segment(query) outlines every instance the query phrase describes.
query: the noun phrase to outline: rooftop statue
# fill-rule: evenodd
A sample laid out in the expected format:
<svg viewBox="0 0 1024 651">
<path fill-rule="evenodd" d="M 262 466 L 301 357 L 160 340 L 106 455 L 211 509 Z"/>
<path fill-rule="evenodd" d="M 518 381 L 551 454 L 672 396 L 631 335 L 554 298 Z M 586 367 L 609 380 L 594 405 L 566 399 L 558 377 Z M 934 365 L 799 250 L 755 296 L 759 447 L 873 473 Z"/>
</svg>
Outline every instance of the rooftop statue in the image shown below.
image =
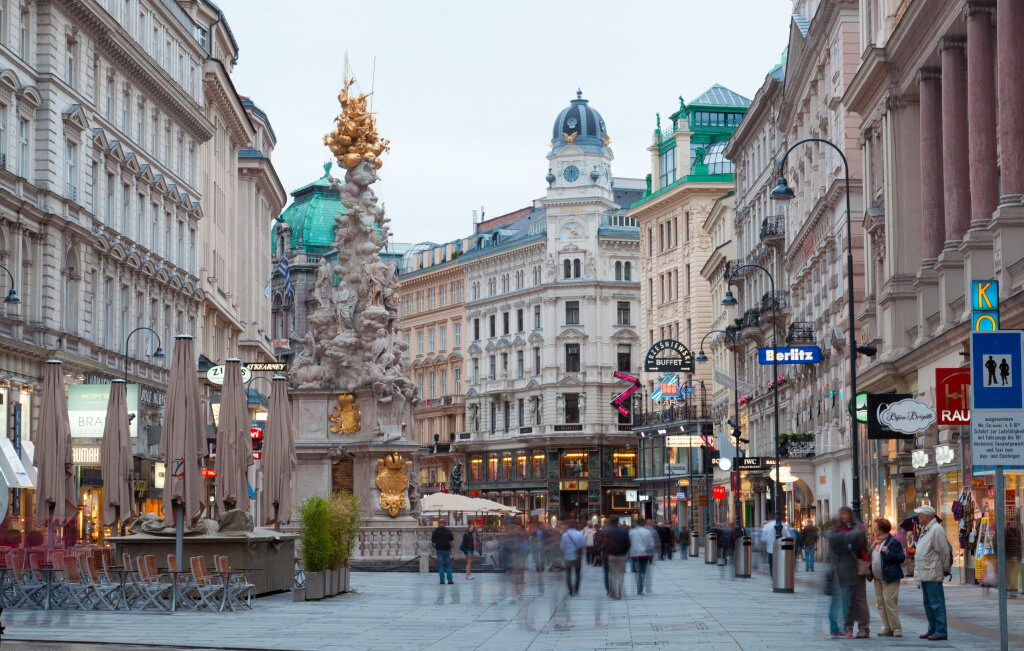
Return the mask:
<svg viewBox="0 0 1024 651">
<path fill-rule="evenodd" d="M 331 176 L 331 187 L 338 192 L 347 212 L 335 216 L 333 248 L 338 254 L 323 256 L 313 291 L 318 307 L 309 318 L 311 330 L 291 368 L 291 379 L 299 389 L 339 389 L 345 392 L 370 386 L 380 403 L 411 402 L 417 399 L 415 388 L 405 375 L 400 361 L 406 346 L 399 336 L 397 292 L 399 285 L 395 268 L 381 259 L 379 253 L 389 240 L 389 221 L 370 186 L 377 181 L 377 171 L 382 165 L 381 154 L 388 151 L 388 141 L 379 139 L 373 114 L 367 110 L 366 95 L 350 96 L 349 89 L 354 80 L 347 80 L 339 96 L 342 112 L 336 119 L 336 128 L 323 139 L 346 172 L 343 184 Z"/>
</svg>

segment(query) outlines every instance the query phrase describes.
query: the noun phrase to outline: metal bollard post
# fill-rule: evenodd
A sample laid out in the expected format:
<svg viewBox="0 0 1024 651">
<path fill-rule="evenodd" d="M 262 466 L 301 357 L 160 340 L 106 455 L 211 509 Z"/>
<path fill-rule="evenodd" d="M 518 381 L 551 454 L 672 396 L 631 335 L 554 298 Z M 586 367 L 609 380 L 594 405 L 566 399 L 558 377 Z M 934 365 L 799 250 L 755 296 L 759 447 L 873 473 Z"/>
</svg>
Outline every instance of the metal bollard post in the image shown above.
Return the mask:
<svg viewBox="0 0 1024 651">
<path fill-rule="evenodd" d="M 735 552 L 735 578 L 751 578 L 752 558 L 752 540 L 751 536 L 742 536 L 737 540 Z"/>
<path fill-rule="evenodd" d="M 700 545 L 700 534 L 696 531 L 691 531 L 690 536 L 690 544 L 689 548 L 688 553 L 690 557 L 699 557 L 700 553 L 699 549 Z"/>
<path fill-rule="evenodd" d="M 791 537 L 784 537 L 775 540 L 773 550 L 773 592 L 781 592 L 790 593 L 794 592 L 795 578 L 795 539 Z"/>
<path fill-rule="evenodd" d="M 705 546 L 705 554 L 704 558 L 705 564 L 717 564 L 718 560 L 718 553 L 717 544 L 718 534 L 715 532 L 711 532 L 706 535 Z"/>
</svg>

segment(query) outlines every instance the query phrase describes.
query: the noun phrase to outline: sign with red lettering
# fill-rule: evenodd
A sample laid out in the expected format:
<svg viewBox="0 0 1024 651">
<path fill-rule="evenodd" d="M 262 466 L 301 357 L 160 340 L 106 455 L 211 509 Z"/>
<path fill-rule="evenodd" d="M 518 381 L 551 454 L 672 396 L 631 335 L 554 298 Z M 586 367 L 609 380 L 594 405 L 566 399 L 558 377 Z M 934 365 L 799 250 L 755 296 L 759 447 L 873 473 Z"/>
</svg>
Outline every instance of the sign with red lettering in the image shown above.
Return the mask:
<svg viewBox="0 0 1024 651">
<path fill-rule="evenodd" d="M 969 367 L 963 368 L 936 368 L 936 405 L 938 413 L 938 425 L 970 425 L 970 414 L 969 410 L 970 402 L 971 373 Z"/>
<path fill-rule="evenodd" d="M 712 489 L 712 495 L 713 499 L 718 500 L 724 500 L 726 497 L 726 491 L 724 486 L 713 486 Z"/>
</svg>

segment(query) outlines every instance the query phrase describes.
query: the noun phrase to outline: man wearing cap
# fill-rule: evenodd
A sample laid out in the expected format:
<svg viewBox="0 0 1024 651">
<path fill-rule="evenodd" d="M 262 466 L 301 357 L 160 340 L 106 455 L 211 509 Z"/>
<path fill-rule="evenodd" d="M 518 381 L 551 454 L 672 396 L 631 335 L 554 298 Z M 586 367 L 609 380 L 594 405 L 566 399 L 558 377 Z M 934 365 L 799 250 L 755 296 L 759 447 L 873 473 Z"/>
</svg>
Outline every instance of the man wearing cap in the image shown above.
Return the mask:
<svg viewBox="0 0 1024 651">
<path fill-rule="evenodd" d="M 951 555 L 949 542 L 933 507 L 928 505 L 918 506 L 914 511 L 923 530 L 916 546 L 914 576 L 921 583 L 924 607 L 928 622 L 928 632 L 920 636 L 921 639 L 936 640 L 947 640 L 946 609 L 943 588 L 944 577 L 949 572 Z"/>
</svg>

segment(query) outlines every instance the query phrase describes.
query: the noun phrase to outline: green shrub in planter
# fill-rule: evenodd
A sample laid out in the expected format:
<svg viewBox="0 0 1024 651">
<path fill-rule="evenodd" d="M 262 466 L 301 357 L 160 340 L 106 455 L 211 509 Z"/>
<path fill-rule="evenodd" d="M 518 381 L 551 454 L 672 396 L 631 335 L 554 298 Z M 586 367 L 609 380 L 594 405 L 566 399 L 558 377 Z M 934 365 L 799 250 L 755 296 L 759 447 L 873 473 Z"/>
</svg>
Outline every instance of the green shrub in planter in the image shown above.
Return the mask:
<svg viewBox="0 0 1024 651">
<path fill-rule="evenodd" d="M 359 528 L 362 522 L 358 500 L 353 494 L 343 491 L 333 495 L 329 503 L 330 521 L 329 528 L 333 547 L 330 566 L 333 570 L 348 566 L 354 548 L 357 540 Z"/>
<path fill-rule="evenodd" d="M 328 500 L 320 496 L 311 496 L 300 505 L 300 515 L 299 538 L 301 542 L 307 581 L 306 599 L 321 599 L 324 595 L 324 572 L 329 568 L 334 550 L 330 528 L 330 506 Z"/>
</svg>

